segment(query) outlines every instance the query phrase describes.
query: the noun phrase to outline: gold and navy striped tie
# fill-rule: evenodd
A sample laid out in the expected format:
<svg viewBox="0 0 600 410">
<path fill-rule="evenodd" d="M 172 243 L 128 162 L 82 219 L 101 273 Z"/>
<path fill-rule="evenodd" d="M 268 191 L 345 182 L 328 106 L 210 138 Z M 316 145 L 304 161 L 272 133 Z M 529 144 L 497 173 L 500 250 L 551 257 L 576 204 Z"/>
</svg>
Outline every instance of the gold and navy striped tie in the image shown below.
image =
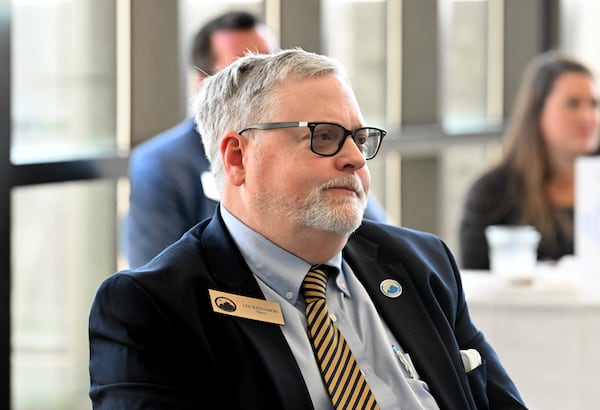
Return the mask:
<svg viewBox="0 0 600 410">
<path fill-rule="evenodd" d="M 302 291 L 306 305 L 307 326 L 314 353 L 320 368 L 324 382 L 327 388 L 335 409 L 380 409 L 349 347 L 342 334 L 329 316 L 326 301 L 327 273 L 322 265 L 309 270 L 302 284 Z"/>
</svg>

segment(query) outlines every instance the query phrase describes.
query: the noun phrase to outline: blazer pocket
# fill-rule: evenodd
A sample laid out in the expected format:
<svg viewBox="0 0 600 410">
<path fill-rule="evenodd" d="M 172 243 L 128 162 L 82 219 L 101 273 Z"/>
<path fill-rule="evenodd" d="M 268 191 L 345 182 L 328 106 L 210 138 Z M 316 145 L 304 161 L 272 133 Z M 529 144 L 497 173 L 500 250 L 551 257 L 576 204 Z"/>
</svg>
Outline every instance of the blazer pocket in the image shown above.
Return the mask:
<svg viewBox="0 0 600 410">
<path fill-rule="evenodd" d="M 486 362 L 482 360 L 482 364 L 478 366 L 471 371 L 466 373 L 471 391 L 478 410 L 482 410 L 489 409 L 489 401 L 487 395 L 487 379 Z"/>
</svg>

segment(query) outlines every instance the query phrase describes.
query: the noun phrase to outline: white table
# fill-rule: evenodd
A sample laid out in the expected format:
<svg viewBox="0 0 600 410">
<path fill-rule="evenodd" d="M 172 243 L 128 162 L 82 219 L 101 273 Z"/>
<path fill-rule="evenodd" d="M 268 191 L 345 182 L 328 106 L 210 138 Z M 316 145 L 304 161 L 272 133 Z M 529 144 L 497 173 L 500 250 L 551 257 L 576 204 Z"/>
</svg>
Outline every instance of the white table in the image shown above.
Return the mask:
<svg viewBox="0 0 600 410">
<path fill-rule="evenodd" d="M 583 267 L 565 263 L 557 267 L 538 266 L 528 284 L 516 284 L 501 275 L 478 271 L 462 271 L 463 284 L 472 318 L 495 348 L 501 360 L 516 384 L 529 408 L 546 410 L 557 409 L 600 409 L 600 265 Z"/>
</svg>

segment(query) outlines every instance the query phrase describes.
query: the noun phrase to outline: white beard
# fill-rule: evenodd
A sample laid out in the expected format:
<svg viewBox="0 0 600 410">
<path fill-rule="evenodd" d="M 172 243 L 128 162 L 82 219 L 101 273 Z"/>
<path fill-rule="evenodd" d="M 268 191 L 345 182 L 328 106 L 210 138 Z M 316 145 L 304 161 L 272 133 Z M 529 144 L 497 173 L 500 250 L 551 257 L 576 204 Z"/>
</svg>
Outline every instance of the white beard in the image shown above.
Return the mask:
<svg viewBox="0 0 600 410">
<path fill-rule="evenodd" d="M 360 181 L 357 177 L 349 175 L 329 182 L 316 188 L 303 199 L 298 200 L 294 198 L 284 197 L 268 192 L 259 193 L 256 198 L 263 211 L 289 218 L 299 225 L 340 234 L 349 234 L 356 230 L 361 224 L 367 201 L 367 197 Z M 346 195 L 337 198 L 331 195 L 324 196 L 323 192 L 329 188 L 339 186 L 351 187 L 358 193 L 354 199 Z"/>
</svg>

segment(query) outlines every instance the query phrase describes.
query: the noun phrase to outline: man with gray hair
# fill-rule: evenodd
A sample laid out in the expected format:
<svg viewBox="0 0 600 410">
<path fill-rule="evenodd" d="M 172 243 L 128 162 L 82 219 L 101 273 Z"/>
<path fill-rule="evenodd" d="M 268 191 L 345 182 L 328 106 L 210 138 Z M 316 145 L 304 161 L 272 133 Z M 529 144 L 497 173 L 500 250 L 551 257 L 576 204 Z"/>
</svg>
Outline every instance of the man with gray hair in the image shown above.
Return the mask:
<svg viewBox="0 0 600 410">
<path fill-rule="evenodd" d="M 455 260 L 440 238 L 421 232 L 362 219 L 370 183 L 367 161 L 375 156 L 387 131 L 365 123 L 343 67 L 329 57 L 294 49 L 267 55 L 246 55 L 205 81 L 196 102 L 196 118 L 222 199 L 212 218 L 201 222 L 144 267 L 111 275 L 99 288 L 90 313 L 90 395 L 95 409 L 186 409 L 209 408 L 246 409 L 525 409 L 523 401 L 490 344 L 470 319 Z"/>
<path fill-rule="evenodd" d="M 130 268 L 143 265 L 180 237 L 197 223 L 213 214 L 219 200 L 196 124 L 193 118 L 186 118 L 183 122 L 135 147 L 131 156 L 129 177 L 130 183 L 130 196 L 129 207 L 123 230 L 123 244 Z M 248 51 L 259 53 L 270 53 L 279 48 L 273 34 L 259 17 L 245 11 L 232 10 L 210 20 L 199 29 L 192 42 L 191 65 L 193 66 L 195 87 L 199 88 L 206 76 L 214 74 Z M 370 194 L 364 218 L 386 222 L 387 214 L 375 196 Z"/>
</svg>

